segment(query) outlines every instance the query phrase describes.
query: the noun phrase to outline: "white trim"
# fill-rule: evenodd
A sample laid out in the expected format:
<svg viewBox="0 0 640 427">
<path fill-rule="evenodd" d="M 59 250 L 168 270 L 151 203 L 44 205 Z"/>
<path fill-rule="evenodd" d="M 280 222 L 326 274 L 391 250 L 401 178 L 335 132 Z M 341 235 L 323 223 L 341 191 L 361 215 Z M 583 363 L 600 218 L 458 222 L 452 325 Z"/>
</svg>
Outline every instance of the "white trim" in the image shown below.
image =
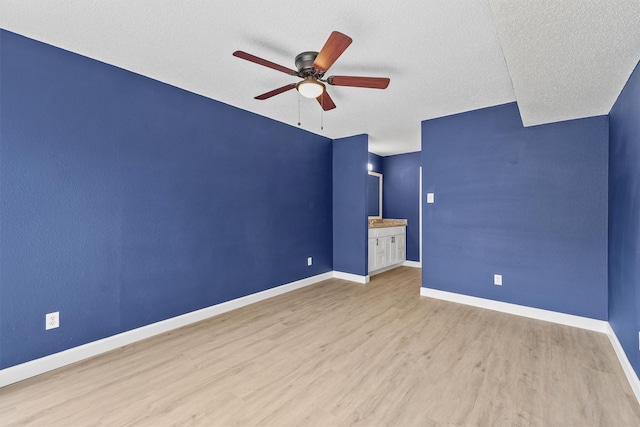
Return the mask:
<svg viewBox="0 0 640 427">
<path fill-rule="evenodd" d="M 118 348 L 157 335 L 242 307 L 335 277 L 333 271 L 303 279 L 208 307 L 108 337 L 60 352 L 4 369 L 0 370 L 0 388 L 4 386 L 59 368 Z"/>
<path fill-rule="evenodd" d="M 349 281 L 365 284 L 369 282 L 370 280 L 370 275 L 362 276 L 350 273 L 343 272 L 337 271 L 333 271 L 333 278 L 336 278 Z"/>
<path fill-rule="evenodd" d="M 503 302 L 460 294 L 428 288 L 421 287 L 419 295 L 434 298 L 478 307 L 545 321 L 576 327 L 603 333 L 607 333 L 609 325 L 606 321 L 594 319 L 552 311 Z"/>
<path fill-rule="evenodd" d="M 405 260 L 403 262 L 384 267 L 380 269 L 373 271 L 369 272 L 369 275 L 372 276 L 391 270 L 396 268 L 400 266 L 403 266 L 415 268 L 421 268 L 421 262 L 413 261 L 409 261 Z"/>
<path fill-rule="evenodd" d="M 400 262 L 402 263 L 398 263 L 386 266 L 382 268 L 372 271 L 369 272 L 369 275 L 372 276 L 382 273 L 383 273 L 396 268 L 404 265 L 404 262 Z"/>
<path fill-rule="evenodd" d="M 416 268 L 420 268 L 422 267 L 421 262 L 417 261 L 411 261 L 407 260 L 402 263 L 402 266 L 404 266 Z"/>
<path fill-rule="evenodd" d="M 640 404 L 640 381 L 629 360 L 612 327 L 607 322 L 607 335 L 620 362 L 622 368 L 631 388 L 634 393 L 637 400 Z"/>
<path fill-rule="evenodd" d="M 420 266 L 422 265 L 423 257 L 423 217 L 422 186 L 423 176 L 422 178 L 423 171 L 421 165 L 419 168 L 419 198 L 418 202 L 419 206 L 419 258 Z"/>
</svg>

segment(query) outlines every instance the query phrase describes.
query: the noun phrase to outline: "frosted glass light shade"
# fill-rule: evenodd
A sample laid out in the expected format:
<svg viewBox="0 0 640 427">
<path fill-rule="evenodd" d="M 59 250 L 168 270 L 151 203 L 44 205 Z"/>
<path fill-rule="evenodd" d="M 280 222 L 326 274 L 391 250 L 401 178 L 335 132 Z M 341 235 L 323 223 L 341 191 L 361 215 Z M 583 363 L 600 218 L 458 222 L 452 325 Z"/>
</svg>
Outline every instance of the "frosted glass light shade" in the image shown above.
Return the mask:
<svg viewBox="0 0 640 427">
<path fill-rule="evenodd" d="M 320 96 L 324 91 L 324 85 L 313 78 L 306 78 L 306 79 L 298 83 L 296 87 L 299 93 L 303 96 L 307 98 L 316 98 Z"/>
</svg>

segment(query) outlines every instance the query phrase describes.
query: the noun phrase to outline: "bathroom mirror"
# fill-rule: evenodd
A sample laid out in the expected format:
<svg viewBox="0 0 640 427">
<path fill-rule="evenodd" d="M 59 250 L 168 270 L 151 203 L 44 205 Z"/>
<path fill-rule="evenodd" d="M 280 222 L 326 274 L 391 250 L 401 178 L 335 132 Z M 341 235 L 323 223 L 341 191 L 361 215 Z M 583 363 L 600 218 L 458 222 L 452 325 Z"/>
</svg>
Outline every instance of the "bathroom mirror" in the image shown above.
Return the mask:
<svg viewBox="0 0 640 427">
<path fill-rule="evenodd" d="M 369 171 L 367 178 L 367 214 L 369 219 L 382 219 L 383 180 L 383 175 L 379 173 Z"/>
</svg>

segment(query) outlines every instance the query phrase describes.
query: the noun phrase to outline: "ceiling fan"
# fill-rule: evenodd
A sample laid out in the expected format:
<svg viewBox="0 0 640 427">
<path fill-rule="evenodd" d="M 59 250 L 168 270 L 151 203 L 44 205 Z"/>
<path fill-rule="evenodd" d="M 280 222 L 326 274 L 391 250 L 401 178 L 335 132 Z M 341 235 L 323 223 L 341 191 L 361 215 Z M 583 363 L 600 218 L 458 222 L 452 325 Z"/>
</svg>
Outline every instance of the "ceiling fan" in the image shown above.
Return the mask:
<svg viewBox="0 0 640 427">
<path fill-rule="evenodd" d="M 296 88 L 301 95 L 310 98 L 316 98 L 325 112 L 337 107 L 327 92 L 324 83 L 331 85 L 368 88 L 385 89 L 390 82 L 390 78 L 346 76 L 330 76 L 325 79 L 324 75 L 327 71 L 352 42 L 352 38 L 334 30 L 331 34 L 320 52 L 308 51 L 298 54 L 295 59 L 297 71 L 258 57 L 242 51 L 236 51 L 232 54 L 239 58 L 265 66 L 290 75 L 304 79 L 297 83 L 292 83 L 257 96 L 254 99 L 264 100 L 292 89 Z"/>
</svg>

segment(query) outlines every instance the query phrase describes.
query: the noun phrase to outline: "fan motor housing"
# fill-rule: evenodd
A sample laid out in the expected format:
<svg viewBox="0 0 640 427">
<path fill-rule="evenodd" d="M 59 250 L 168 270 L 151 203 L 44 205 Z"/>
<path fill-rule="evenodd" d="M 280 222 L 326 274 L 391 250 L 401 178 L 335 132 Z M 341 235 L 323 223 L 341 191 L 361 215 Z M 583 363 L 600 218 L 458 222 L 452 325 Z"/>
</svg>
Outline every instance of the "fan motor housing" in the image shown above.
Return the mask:
<svg viewBox="0 0 640 427">
<path fill-rule="evenodd" d="M 308 71 L 313 70 L 313 64 L 315 60 L 318 55 L 318 52 L 312 51 L 308 51 L 300 53 L 296 56 L 295 60 L 295 64 L 298 72 Z"/>
</svg>

